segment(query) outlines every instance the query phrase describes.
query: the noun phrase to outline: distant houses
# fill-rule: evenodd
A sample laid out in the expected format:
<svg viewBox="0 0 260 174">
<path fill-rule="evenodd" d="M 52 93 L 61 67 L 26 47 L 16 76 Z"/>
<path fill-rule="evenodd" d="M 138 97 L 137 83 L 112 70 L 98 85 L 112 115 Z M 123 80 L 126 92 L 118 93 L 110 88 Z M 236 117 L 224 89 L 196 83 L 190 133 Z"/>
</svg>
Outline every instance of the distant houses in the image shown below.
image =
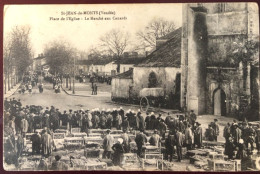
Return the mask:
<svg viewBox="0 0 260 174">
<path fill-rule="evenodd" d="M 118 74 L 116 71 L 117 68 L 118 60 L 116 60 L 111 57 L 95 57 L 89 56 L 91 57 L 87 60 L 78 60 L 77 63 L 77 69 L 79 74 L 91 75 L 94 74 L 101 76 L 114 76 Z M 136 57 L 132 56 L 127 55 L 129 54 L 124 54 L 124 55 L 120 60 L 120 73 L 126 72 L 136 64 L 144 60 L 146 58 L 144 57 L 139 57 L 137 53 L 136 55 L 135 53 Z"/>
</svg>

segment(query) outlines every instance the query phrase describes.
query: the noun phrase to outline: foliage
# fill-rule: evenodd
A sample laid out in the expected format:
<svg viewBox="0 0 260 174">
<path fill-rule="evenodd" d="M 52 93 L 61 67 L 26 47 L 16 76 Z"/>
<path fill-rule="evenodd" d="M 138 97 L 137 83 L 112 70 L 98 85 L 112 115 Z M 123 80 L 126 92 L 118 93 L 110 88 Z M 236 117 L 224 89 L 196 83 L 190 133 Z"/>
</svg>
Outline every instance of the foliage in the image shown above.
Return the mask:
<svg viewBox="0 0 260 174">
<path fill-rule="evenodd" d="M 233 47 L 228 54 L 228 55 L 235 63 L 236 64 L 240 63 L 238 62 L 247 63 L 249 61 L 256 61 L 256 59 L 258 59 L 256 55 L 259 51 L 259 41 L 247 41 L 243 43 L 238 43 L 234 42 L 232 47 Z"/>
<path fill-rule="evenodd" d="M 44 54 L 46 57 L 46 62 L 50 67 L 50 72 L 55 74 L 62 74 L 71 73 L 73 72 L 74 58 L 76 58 L 76 50 L 70 46 L 67 42 L 63 41 L 53 41 L 52 43 L 45 47 Z"/>
</svg>

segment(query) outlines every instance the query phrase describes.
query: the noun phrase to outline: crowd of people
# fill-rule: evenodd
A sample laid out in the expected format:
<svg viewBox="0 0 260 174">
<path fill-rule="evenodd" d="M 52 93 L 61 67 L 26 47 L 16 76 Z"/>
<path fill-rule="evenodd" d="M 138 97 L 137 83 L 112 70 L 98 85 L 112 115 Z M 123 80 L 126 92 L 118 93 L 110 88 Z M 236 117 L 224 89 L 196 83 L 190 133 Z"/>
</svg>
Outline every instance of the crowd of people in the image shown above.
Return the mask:
<svg viewBox="0 0 260 174">
<path fill-rule="evenodd" d="M 20 93 L 25 93 L 27 90 L 30 94 L 32 93 L 32 89 L 36 86 L 37 86 L 39 79 L 38 81 L 39 77 L 38 79 L 38 74 L 36 73 L 31 74 L 31 76 L 29 73 L 24 75 L 22 83 L 18 91 Z M 41 93 L 43 92 L 43 84 L 40 82 L 38 86 L 40 94 Z"/>
<path fill-rule="evenodd" d="M 55 147 L 52 143 L 52 132 L 62 127 L 68 130 L 75 127 L 81 128 L 81 132 L 86 132 L 88 136 L 90 129 L 108 129 L 107 133 L 103 141 L 104 153 L 102 157 L 112 159 L 115 165 L 120 165 L 119 156 L 130 151 L 130 138 L 128 132 L 135 130 L 140 133 L 136 134 L 135 141 L 137 148 L 136 152 L 139 157 L 143 157 L 144 148 L 147 142 L 153 146 L 165 148 L 165 159 L 172 161 L 175 153 L 177 156 L 177 161 L 182 161 L 182 150 L 184 146 L 189 150 L 203 147 L 202 140 L 216 141 L 219 134 L 219 129 L 218 120 L 216 119 L 210 124 L 204 135 L 200 124 L 197 120 L 196 114 L 192 111 L 187 114 L 178 114 L 174 116 L 169 113 L 164 119 L 161 114 L 152 113 L 147 112 L 145 117 L 139 110 L 135 111 L 130 109 L 126 111 L 123 108 L 103 109 L 96 108 L 83 110 L 83 109 L 73 111 L 72 109 L 61 111 L 53 106 L 44 108 L 40 106 L 30 105 L 22 106 L 21 101 L 14 98 L 8 100 L 4 99 L 4 136 L 8 137 L 5 148 L 5 152 L 15 152 L 16 157 L 21 156 L 24 145 L 24 140 L 26 133 L 34 133 L 31 138 L 32 144 L 32 154 L 41 154 L 47 158 Z M 251 124 L 244 123 L 240 126 L 234 119 L 234 123 L 228 124 L 224 129 L 224 136 L 226 140 L 225 147 L 225 152 L 231 160 L 232 158 L 242 159 L 245 150 L 249 150 L 249 145 L 252 152 L 255 142 L 259 152 L 259 136 L 253 128 Z M 110 132 L 111 129 L 123 130 L 122 138 L 114 145 L 114 139 Z M 149 131 L 153 132 L 148 141 L 146 133 Z M 37 132 L 36 129 L 43 129 L 43 132 Z M 236 150 L 237 152 L 236 156 L 233 155 Z M 15 136 L 17 136 L 17 141 L 15 141 Z M 11 160 L 10 157 L 5 160 Z"/>
<path fill-rule="evenodd" d="M 233 123 L 227 123 L 227 124 L 224 129 L 223 136 L 225 139 L 225 154 L 227 155 L 229 159 L 233 159 L 235 158 L 239 159 L 243 159 L 253 154 L 256 145 L 256 148 L 259 153 L 260 151 L 260 138 L 259 140 L 260 134 L 260 128 L 259 124 L 255 127 L 253 129 L 253 125 L 251 123 L 247 123 L 247 121 L 245 121 L 241 123 L 237 123 L 237 121 L 233 119 Z"/>
</svg>

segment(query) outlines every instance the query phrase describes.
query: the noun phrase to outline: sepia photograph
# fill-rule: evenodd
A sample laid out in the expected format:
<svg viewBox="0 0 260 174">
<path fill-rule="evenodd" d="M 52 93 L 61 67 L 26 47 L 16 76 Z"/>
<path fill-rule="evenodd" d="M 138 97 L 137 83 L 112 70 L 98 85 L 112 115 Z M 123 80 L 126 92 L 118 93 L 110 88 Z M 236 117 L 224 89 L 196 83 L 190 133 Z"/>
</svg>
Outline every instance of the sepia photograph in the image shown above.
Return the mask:
<svg viewBox="0 0 260 174">
<path fill-rule="evenodd" d="M 3 14 L 3 129 L 2 137 L 3 141 L 3 170 L 8 171 L 154 171 L 219 172 L 260 171 L 259 55 L 259 8 L 257 3 L 241 2 L 215 3 L 157 3 L 101 4 L 14 4 L 4 5 Z"/>
</svg>

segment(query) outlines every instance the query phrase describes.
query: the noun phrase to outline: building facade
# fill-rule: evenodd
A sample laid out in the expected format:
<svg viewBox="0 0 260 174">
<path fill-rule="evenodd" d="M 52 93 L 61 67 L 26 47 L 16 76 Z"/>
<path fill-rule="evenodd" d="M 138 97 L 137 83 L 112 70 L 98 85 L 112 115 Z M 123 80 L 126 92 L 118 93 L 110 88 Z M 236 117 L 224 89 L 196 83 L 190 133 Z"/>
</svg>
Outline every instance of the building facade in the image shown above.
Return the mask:
<svg viewBox="0 0 260 174">
<path fill-rule="evenodd" d="M 254 70 L 260 64 L 254 62 L 249 58 L 249 54 L 239 54 L 239 49 L 244 48 L 249 44 L 258 42 L 259 36 L 259 27 L 258 8 L 257 4 L 251 3 L 192 3 L 183 5 L 182 49 L 181 70 L 181 106 L 189 110 L 194 110 L 197 114 L 232 115 L 240 115 L 242 111 L 249 108 L 252 103 L 252 94 L 258 93 L 254 98 L 258 98 L 258 106 L 259 106 L 259 87 L 255 84 L 259 84 L 258 72 Z M 255 57 L 259 56 L 259 51 L 258 47 L 250 57 Z"/>
</svg>

